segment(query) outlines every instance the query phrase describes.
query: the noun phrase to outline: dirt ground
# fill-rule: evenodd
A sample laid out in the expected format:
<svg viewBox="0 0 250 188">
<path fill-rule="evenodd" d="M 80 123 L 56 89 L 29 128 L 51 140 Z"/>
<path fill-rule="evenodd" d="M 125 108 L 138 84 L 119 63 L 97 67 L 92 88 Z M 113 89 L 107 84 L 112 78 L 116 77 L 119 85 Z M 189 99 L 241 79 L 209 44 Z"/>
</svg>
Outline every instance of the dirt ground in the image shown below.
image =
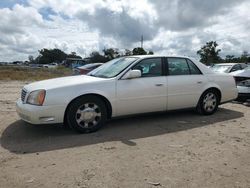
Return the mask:
<svg viewBox="0 0 250 188">
<path fill-rule="evenodd" d="M 223 187 L 227 188 L 234 187 L 250 187 L 250 108 L 240 104 L 229 103 L 221 106 L 216 114 L 209 116 L 201 116 L 192 111 L 170 112 L 112 120 L 98 132 L 90 134 L 77 134 L 58 125 L 30 125 L 20 120 L 15 111 L 15 100 L 20 96 L 20 90 L 26 82 L 10 81 L 6 82 L 0 81 L 0 90 L 0 187 L 33 187 L 94 187 L 106 188 L 117 187 L 137 187 L 141 188 L 154 187 Z"/>
</svg>

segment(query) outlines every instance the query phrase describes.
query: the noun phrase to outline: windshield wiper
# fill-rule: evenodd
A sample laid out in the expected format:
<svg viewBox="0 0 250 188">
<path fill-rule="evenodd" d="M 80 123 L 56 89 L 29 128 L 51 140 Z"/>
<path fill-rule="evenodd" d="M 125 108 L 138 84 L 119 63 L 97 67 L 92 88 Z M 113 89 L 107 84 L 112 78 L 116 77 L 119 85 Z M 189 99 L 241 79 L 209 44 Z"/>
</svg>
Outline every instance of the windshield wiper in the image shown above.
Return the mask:
<svg viewBox="0 0 250 188">
<path fill-rule="evenodd" d="M 105 78 L 110 78 L 104 75 L 99 75 L 96 77 Z"/>
<path fill-rule="evenodd" d="M 103 75 L 99 75 L 89 74 L 89 76 L 97 77 L 102 78 L 110 78 L 108 77 Z"/>
<path fill-rule="evenodd" d="M 97 77 L 97 76 L 93 74 L 89 74 L 88 76 Z"/>
</svg>

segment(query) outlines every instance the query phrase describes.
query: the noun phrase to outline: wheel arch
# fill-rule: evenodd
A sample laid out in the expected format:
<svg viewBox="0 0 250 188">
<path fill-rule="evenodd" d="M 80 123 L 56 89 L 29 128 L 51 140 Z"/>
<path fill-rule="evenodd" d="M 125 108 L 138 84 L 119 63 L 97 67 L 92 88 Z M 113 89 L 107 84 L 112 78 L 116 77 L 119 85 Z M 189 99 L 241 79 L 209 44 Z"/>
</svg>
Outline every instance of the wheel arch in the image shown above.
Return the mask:
<svg viewBox="0 0 250 188">
<path fill-rule="evenodd" d="M 107 113 L 108 117 L 106 118 L 111 119 L 112 115 L 112 106 L 110 102 L 107 98 L 102 95 L 94 93 L 87 93 L 89 94 L 84 94 L 76 97 L 73 99 L 68 103 L 64 113 L 64 124 L 66 121 L 66 115 L 69 107 L 76 99 L 87 96 L 92 96 L 97 97 L 103 100 L 107 109 Z"/>
<path fill-rule="evenodd" d="M 221 90 L 217 87 L 216 86 L 212 86 L 208 88 L 203 91 L 201 95 L 197 104 L 198 105 L 203 94 L 208 91 L 213 90 L 217 92 L 219 99 L 219 104 L 220 104 L 222 96 Z"/>
</svg>

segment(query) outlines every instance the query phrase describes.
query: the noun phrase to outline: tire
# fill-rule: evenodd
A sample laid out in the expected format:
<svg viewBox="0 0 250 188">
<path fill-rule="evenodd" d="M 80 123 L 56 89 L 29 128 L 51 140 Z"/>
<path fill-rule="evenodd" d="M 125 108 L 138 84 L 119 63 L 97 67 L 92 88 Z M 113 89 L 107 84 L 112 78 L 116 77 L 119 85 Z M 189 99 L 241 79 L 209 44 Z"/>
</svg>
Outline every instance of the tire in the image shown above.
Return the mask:
<svg viewBox="0 0 250 188">
<path fill-rule="evenodd" d="M 219 103 L 219 96 L 217 91 L 213 90 L 208 90 L 204 92 L 200 98 L 200 99 L 196 108 L 197 112 L 203 115 L 211 115 L 215 113 L 217 111 Z"/>
<path fill-rule="evenodd" d="M 67 111 L 67 112 L 66 116 L 68 125 L 74 130 L 81 133 L 89 133 L 94 132 L 101 128 L 105 123 L 107 118 L 107 110 L 104 101 L 97 97 L 93 96 L 84 96 L 74 100 L 70 105 Z"/>
</svg>

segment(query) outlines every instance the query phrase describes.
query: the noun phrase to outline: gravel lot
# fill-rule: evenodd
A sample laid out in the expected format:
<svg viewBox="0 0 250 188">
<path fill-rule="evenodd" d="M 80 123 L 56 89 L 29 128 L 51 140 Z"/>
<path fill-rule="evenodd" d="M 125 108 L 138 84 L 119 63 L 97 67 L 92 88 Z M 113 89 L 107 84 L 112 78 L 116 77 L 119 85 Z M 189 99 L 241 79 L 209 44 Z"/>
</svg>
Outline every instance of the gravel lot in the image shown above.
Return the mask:
<svg viewBox="0 0 250 188">
<path fill-rule="evenodd" d="M 201 116 L 191 111 L 160 113 L 143 116 L 119 119 L 110 121 L 105 127 L 98 132 L 90 134 L 77 134 L 58 125 L 44 125 L 36 126 L 25 123 L 19 119 L 15 111 L 15 100 L 19 97 L 21 88 L 26 82 L 10 81 L 0 81 L 0 88 L 0 177 L 0 187 L 33 187 L 94 187 L 106 188 L 117 187 L 198 187 L 226 187 L 250 187 L 250 108 L 240 104 L 229 103 L 221 106 L 216 114 L 211 116 Z"/>
</svg>

